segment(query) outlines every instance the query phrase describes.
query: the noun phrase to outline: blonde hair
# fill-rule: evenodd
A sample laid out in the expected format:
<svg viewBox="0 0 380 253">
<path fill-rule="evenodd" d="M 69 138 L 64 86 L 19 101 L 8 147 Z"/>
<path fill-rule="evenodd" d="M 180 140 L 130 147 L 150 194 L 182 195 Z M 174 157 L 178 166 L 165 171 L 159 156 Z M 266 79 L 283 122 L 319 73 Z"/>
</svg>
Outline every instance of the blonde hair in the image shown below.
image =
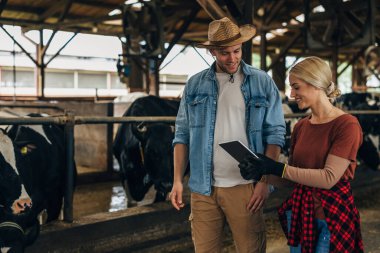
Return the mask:
<svg viewBox="0 0 380 253">
<path fill-rule="evenodd" d="M 329 66 L 325 61 L 318 57 L 312 56 L 308 57 L 297 63 L 290 69 L 289 73 L 300 79 L 311 85 L 320 89 L 324 90 L 328 98 L 332 101 L 336 98 L 340 96 L 341 92 L 336 85 L 332 80 L 332 74 L 331 70 Z"/>
</svg>

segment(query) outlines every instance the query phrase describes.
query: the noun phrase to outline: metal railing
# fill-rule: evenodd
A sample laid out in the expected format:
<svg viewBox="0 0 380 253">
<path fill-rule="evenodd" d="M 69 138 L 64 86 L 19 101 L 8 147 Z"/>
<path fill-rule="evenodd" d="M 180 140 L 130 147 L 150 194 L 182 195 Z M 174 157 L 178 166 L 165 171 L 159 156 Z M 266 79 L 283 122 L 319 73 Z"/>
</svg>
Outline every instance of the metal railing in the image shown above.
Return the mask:
<svg viewBox="0 0 380 253">
<path fill-rule="evenodd" d="M 66 114 L 62 116 L 40 117 L 16 118 L 0 118 L 0 125 L 9 125 L 13 124 L 24 125 L 49 125 L 51 124 L 64 125 L 65 141 L 65 152 L 67 175 L 64 195 L 63 218 L 65 222 L 73 222 L 73 205 L 74 183 L 73 179 L 74 171 L 74 129 L 75 125 L 86 124 L 106 124 L 140 122 L 166 122 L 171 123 L 175 122 L 176 117 L 158 116 L 150 116 L 136 117 L 126 116 L 122 117 L 104 116 L 76 116 L 71 112 L 66 112 Z M 372 115 L 380 114 L 380 111 L 372 111 L 366 110 L 364 111 L 346 111 L 349 113 L 355 115 L 365 114 Z M 296 113 L 292 114 L 284 114 L 285 118 L 299 118 L 308 115 L 308 113 Z"/>
</svg>

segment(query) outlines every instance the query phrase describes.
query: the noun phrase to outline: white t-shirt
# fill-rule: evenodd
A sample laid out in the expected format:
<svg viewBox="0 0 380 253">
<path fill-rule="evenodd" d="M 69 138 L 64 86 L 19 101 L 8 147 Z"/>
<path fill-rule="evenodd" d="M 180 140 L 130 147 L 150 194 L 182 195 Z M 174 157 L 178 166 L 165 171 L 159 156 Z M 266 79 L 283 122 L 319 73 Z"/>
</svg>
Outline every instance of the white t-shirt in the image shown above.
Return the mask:
<svg viewBox="0 0 380 253">
<path fill-rule="evenodd" d="M 230 75 L 226 73 L 216 73 L 216 78 L 218 82 L 218 98 L 214 136 L 214 145 L 213 162 L 214 166 L 213 177 L 213 185 L 219 187 L 230 187 L 242 184 L 247 184 L 251 182 L 246 180 L 241 177 L 237 161 L 233 158 L 223 149 L 219 145 L 219 143 L 236 140 L 239 140 L 248 146 L 248 142 L 246 133 L 245 110 L 245 105 L 243 95 L 241 91 L 241 86 L 244 80 L 244 76 L 240 68 L 233 76 L 233 82 L 230 81 Z"/>
</svg>

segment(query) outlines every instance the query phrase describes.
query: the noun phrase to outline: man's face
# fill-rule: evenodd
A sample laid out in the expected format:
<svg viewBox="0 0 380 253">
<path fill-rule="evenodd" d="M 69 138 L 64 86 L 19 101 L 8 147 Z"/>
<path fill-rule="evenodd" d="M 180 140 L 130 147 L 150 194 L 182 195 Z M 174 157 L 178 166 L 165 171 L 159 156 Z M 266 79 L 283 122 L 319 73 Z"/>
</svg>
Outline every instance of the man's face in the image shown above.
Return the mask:
<svg viewBox="0 0 380 253">
<path fill-rule="evenodd" d="M 230 74 L 234 74 L 237 71 L 241 61 L 242 55 L 242 44 L 238 44 L 238 45 L 226 47 L 219 49 L 211 49 L 210 51 L 213 56 L 215 56 L 217 65 L 217 72 L 225 72 Z"/>
</svg>

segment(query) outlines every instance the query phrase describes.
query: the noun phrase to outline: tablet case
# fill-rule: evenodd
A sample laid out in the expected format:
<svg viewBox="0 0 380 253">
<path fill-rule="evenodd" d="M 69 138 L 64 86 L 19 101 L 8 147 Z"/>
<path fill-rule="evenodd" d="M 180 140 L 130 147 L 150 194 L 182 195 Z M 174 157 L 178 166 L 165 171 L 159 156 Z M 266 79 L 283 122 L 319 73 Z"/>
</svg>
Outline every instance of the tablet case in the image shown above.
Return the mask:
<svg viewBox="0 0 380 253">
<path fill-rule="evenodd" d="M 225 150 L 235 159 L 240 163 L 245 157 L 249 155 L 253 155 L 255 158 L 259 159 L 255 153 L 251 151 L 248 147 L 241 142 L 239 141 L 233 141 L 229 142 L 221 143 L 219 145 Z"/>
</svg>

